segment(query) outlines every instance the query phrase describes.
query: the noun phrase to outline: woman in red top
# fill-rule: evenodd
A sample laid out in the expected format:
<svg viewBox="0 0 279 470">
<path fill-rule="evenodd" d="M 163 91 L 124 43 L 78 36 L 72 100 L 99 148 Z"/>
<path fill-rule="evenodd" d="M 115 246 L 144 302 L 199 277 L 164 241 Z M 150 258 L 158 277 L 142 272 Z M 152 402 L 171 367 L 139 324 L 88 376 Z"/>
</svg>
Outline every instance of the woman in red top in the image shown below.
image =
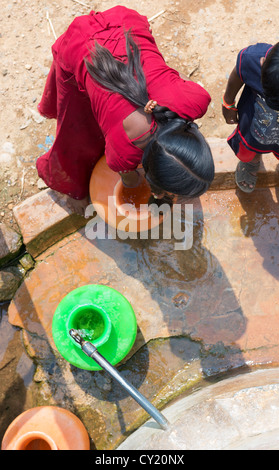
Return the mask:
<svg viewBox="0 0 279 470">
<path fill-rule="evenodd" d="M 152 36 L 147 18 L 125 7 L 118 6 L 101 13 L 93 13 L 75 19 L 64 34 L 58 38 L 52 48 L 54 59 L 38 109 L 45 117 L 57 119 L 57 129 L 55 141 L 51 149 L 37 160 L 38 174 L 49 187 L 77 199 L 82 199 L 88 195 L 90 177 L 94 166 L 100 157 L 105 153 L 107 163 L 112 170 L 121 173 L 123 184 L 135 187 L 143 176 L 147 179 L 156 198 L 176 195 L 190 197 L 198 196 L 207 190 L 214 176 L 214 166 L 210 148 L 193 121 L 205 114 L 210 101 L 210 95 L 198 84 L 181 78 L 178 72 L 167 66 Z M 141 162 L 145 171 L 136 170 Z"/>
</svg>

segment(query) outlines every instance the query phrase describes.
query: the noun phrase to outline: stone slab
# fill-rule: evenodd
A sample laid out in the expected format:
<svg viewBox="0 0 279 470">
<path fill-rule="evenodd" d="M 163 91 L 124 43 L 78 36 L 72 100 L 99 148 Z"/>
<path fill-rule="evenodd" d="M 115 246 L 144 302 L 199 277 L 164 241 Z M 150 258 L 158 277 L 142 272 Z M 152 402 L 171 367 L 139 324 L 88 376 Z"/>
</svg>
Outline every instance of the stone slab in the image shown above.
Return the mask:
<svg viewBox="0 0 279 470">
<path fill-rule="evenodd" d="M 239 161 L 225 139 L 213 138 L 208 138 L 207 140 L 210 146 L 215 164 L 215 177 L 210 190 L 236 189 L 235 177 L 234 175 L 236 166 Z M 279 184 L 279 162 L 273 154 L 267 154 L 263 156 L 258 174 L 257 187 L 273 187 Z"/>
<path fill-rule="evenodd" d="M 105 405 L 106 389 L 96 394 L 94 386 L 96 375 L 90 376 L 83 371 L 72 371 L 58 353 L 52 339 L 51 327 L 53 315 L 59 303 L 67 293 L 80 286 L 92 283 L 109 285 L 123 294 L 132 304 L 137 318 L 138 330 L 136 342 L 125 362 L 127 367 L 146 345 L 158 341 L 158 348 L 163 347 L 162 338 L 169 338 L 169 348 L 158 358 L 150 346 L 148 356 L 140 366 L 132 365 L 126 375 L 129 381 L 146 371 L 149 383 L 140 382 L 139 389 L 145 396 L 161 406 L 182 389 L 201 380 L 243 368 L 250 370 L 255 367 L 278 366 L 279 362 L 279 267 L 278 262 L 279 240 L 279 212 L 277 188 L 256 189 L 251 195 L 232 190 L 209 192 L 193 202 L 194 210 L 193 245 L 189 250 L 176 250 L 174 239 L 121 240 L 108 238 L 89 240 L 82 229 L 66 237 L 37 257 L 37 265 L 18 290 L 9 308 L 9 322 L 23 329 L 24 341 L 29 353 L 45 372 L 52 399 L 58 404 L 70 397 L 75 406 L 84 410 L 85 404 L 97 411 L 99 418 L 95 423 L 87 422 L 92 436 L 98 435 L 97 448 L 113 448 L 124 435 L 112 402 Z M 125 400 L 120 407 L 130 426 L 136 426 L 143 417 L 142 410 L 129 400 Z M 102 440 L 96 428 L 100 423 L 105 422 L 103 439 L 110 435 L 110 442 Z M 191 345 L 190 348 L 175 343 L 177 337 Z M 81 382 L 77 383 L 77 374 Z"/>
<path fill-rule="evenodd" d="M 34 257 L 37 257 L 40 253 L 68 235 L 76 231 L 85 225 L 87 221 L 83 216 L 85 208 L 88 203 L 87 200 L 79 201 L 57 192 L 50 189 L 46 189 L 32 196 L 13 208 L 13 212 L 21 233 L 28 252 Z"/>
<path fill-rule="evenodd" d="M 83 216 L 85 208 L 88 203 L 88 200 L 78 201 L 50 189 L 46 189 L 22 202 L 13 209 L 14 214 L 27 249 L 32 256 L 36 257 L 48 248 L 69 234 L 74 232 L 85 225 L 87 221 Z M 238 161 L 225 139 L 209 138 L 208 141 L 212 150 L 215 166 L 215 177 L 210 189 L 211 191 L 226 189 L 232 189 L 236 188 L 234 176 L 236 166 Z M 269 154 L 265 156 L 259 172 L 257 187 L 271 187 L 276 186 L 279 182 L 278 161 L 273 155 Z"/>
<path fill-rule="evenodd" d="M 251 195 L 241 194 L 237 196 L 234 191 L 210 192 L 194 202 L 195 213 L 194 240 L 192 248 L 185 251 L 175 250 L 174 240 L 122 240 L 116 239 L 88 240 L 83 229 L 50 248 L 38 260 L 38 265 L 30 274 L 18 291 L 9 309 L 10 323 L 24 328 L 31 333 L 47 334 L 51 343 L 51 322 L 53 314 L 60 300 L 73 289 L 84 284 L 97 283 L 110 285 L 124 294 L 135 308 L 139 328 L 143 334 L 141 340 L 145 343 L 154 338 L 187 335 L 194 341 L 201 341 L 207 349 L 221 342 L 227 348 L 235 347 L 246 355 L 252 353 L 258 358 L 265 348 L 269 351 L 271 362 L 278 360 L 279 330 L 279 310 L 278 293 L 279 272 L 277 253 L 279 249 L 278 225 L 279 213 L 276 190 L 272 189 L 259 189 Z"/>
<path fill-rule="evenodd" d="M 279 450 L 279 431 L 278 427 L 279 415 L 279 369 L 271 369 L 270 370 L 258 371 L 228 379 L 206 388 L 180 400 L 166 408 L 164 413 L 170 424 L 166 431 L 156 428 L 152 419 L 148 421 L 130 436 L 118 447 L 117 451 L 138 450 L 201 450 Z"/>
<path fill-rule="evenodd" d="M 20 234 L 3 223 L 0 223 L 0 268 L 6 264 L 14 258 L 15 258 L 19 255 L 22 245 L 22 238 Z"/>
</svg>

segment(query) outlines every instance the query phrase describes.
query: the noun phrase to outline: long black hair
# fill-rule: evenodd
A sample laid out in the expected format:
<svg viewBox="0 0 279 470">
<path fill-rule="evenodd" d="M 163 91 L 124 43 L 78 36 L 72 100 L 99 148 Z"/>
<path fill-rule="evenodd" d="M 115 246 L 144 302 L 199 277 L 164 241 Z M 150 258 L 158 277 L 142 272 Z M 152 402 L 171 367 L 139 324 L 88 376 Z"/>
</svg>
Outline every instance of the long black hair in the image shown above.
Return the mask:
<svg viewBox="0 0 279 470">
<path fill-rule="evenodd" d="M 186 122 L 182 119 L 178 118 L 170 121 L 168 125 L 160 128 L 157 133 L 156 138 L 150 141 L 144 153 L 142 163 L 146 174 L 146 178 L 155 193 L 157 188 L 164 188 L 165 191 L 181 196 L 186 196 L 190 198 L 199 196 L 207 191 L 214 177 L 214 165 L 210 148 L 208 144 L 199 131 L 197 125 L 192 122 Z"/>
<path fill-rule="evenodd" d="M 214 177 L 214 164 L 210 148 L 195 124 L 178 116 L 178 114 L 163 106 L 157 105 L 153 111 L 154 117 L 158 124 L 158 129 L 144 151 L 142 162 L 146 174 L 146 178 L 152 189 L 158 193 L 166 191 L 180 196 L 193 197 L 199 196 L 207 191 Z M 85 63 L 89 73 L 95 81 L 105 88 L 121 95 L 132 103 L 143 108 L 149 100 L 145 78 L 141 64 L 139 47 L 134 41 L 130 30 L 125 33 L 126 38 L 127 62 L 122 62 L 114 58 L 109 50 L 95 42 L 95 50 L 90 51 L 91 63 L 85 58 Z"/>
<path fill-rule="evenodd" d="M 279 42 L 272 47 L 272 48 L 268 54 L 262 66 L 261 73 L 261 80 L 264 92 L 267 105 L 271 108 L 279 111 Z"/>
</svg>

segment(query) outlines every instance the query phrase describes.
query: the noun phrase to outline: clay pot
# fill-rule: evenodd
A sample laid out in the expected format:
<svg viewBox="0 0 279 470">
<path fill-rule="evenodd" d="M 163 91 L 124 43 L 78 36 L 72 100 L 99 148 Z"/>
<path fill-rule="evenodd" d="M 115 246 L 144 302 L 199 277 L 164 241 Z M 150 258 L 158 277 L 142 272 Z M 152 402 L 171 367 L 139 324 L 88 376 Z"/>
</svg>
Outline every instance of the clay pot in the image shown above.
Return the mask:
<svg viewBox="0 0 279 470">
<path fill-rule="evenodd" d="M 82 422 L 71 412 L 62 408 L 51 406 L 43 406 L 33 408 L 22 413 L 12 422 L 6 431 L 2 441 L 1 450 L 90 450 L 90 445 L 89 436 Z"/>
<path fill-rule="evenodd" d="M 89 190 L 91 201 L 98 215 L 107 223 L 118 230 L 135 233 L 149 230 L 162 222 L 163 217 L 153 217 L 147 206 L 151 193 L 150 187 L 146 180 L 143 180 L 141 184 L 135 188 L 127 188 L 123 186 L 121 178 L 119 174 L 111 170 L 107 165 L 105 155 L 96 164 L 92 173 L 91 177 Z M 146 205 L 146 208 L 141 206 Z"/>
</svg>

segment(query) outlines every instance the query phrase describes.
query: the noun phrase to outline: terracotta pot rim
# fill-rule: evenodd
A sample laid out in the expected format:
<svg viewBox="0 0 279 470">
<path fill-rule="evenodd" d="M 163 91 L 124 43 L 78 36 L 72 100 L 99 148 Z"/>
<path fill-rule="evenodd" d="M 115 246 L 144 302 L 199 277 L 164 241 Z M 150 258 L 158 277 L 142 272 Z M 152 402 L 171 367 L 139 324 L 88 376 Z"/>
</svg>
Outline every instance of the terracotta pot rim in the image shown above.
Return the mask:
<svg viewBox="0 0 279 470">
<path fill-rule="evenodd" d="M 121 178 L 115 185 L 113 192 L 113 196 L 114 204 L 119 214 L 126 217 L 127 219 L 136 220 L 142 220 L 150 218 L 150 211 L 149 209 L 143 210 L 141 207 L 140 210 L 131 204 L 130 203 L 126 203 L 122 204 L 118 202 L 119 200 L 119 194 L 123 186 L 122 183 Z M 127 213 L 128 211 L 128 216 L 126 215 Z"/>
<path fill-rule="evenodd" d="M 58 448 L 55 442 L 49 435 L 44 432 L 40 431 L 30 431 L 25 433 L 18 437 L 14 444 L 14 450 L 24 450 L 29 443 L 34 440 L 38 439 L 44 441 L 49 445 L 51 451 L 52 450 L 58 450 Z"/>
</svg>

